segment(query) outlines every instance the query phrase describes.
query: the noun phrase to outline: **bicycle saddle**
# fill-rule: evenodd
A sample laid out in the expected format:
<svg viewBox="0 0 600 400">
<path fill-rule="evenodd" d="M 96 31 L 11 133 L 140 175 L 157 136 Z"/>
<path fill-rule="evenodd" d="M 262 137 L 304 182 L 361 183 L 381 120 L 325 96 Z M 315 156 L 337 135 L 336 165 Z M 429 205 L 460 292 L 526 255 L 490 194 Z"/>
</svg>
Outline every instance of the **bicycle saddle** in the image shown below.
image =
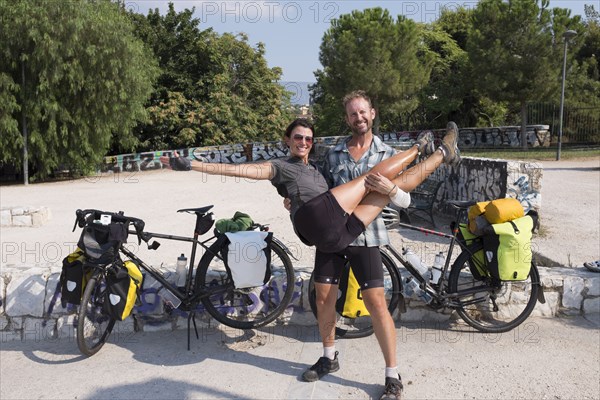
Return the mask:
<svg viewBox="0 0 600 400">
<path fill-rule="evenodd" d="M 183 212 L 201 214 L 199 215 L 206 214 L 212 207 L 213 209 L 213 205 L 210 205 L 208 206 L 196 208 L 190 208 L 177 210 L 177 212 Z"/>
<path fill-rule="evenodd" d="M 456 208 L 461 209 L 465 209 L 476 204 L 477 202 L 473 200 L 462 201 L 458 200 L 447 200 L 446 203 Z"/>
</svg>

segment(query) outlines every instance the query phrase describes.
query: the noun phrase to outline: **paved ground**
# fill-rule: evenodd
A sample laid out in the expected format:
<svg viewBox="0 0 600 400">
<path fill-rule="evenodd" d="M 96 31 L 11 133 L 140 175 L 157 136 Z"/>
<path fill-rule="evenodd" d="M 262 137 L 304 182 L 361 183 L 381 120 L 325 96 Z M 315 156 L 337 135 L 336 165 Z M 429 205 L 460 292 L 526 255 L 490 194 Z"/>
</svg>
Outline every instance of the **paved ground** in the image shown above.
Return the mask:
<svg viewBox="0 0 600 400">
<path fill-rule="evenodd" d="M 117 343 L 108 344 L 94 357 L 84 358 L 78 354 L 76 344 L 73 340 L 9 342 L 2 343 L 0 399 L 219 399 L 228 398 L 271 399 L 359 399 L 378 398 L 382 391 L 383 363 L 374 337 L 338 341 L 341 370 L 317 383 L 300 382 L 298 376 L 306 366 L 313 363 L 320 351 L 316 328 L 291 326 L 250 332 L 244 336 L 238 330 L 202 330 L 200 342 L 193 339 L 191 351 L 187 351 L 185 331 L 130 334 L 119 337 Z M 600 399 L 599 366 L 600 325 L 578 317 L 569 319 L 531 319 L 512 332 L 499 335 L 485 335 L 464 330 L 461 326 L 405 324 L 397 326 L 399 353 L 406 399 Z"/>
<path fill-rule="evenodd" d="M 73 340 L 49 340 L 0 343 L 0 399 L 65 398 L 158 399 L 171 398 L 377 398 L 381 391 L 383 363 L 374 338 L 338 341 L 342 366 L 339 373 L 315 384 L 300 383 L 296 377 L 319 356 L 320 350 L 315 327 L 289 327 L 250 333 L 251 337 L 240 337 L 240 332 L 207 330 L 189 353 L 185 347 L 185 331 L 122 335 L 91 359 L 81 358 Z M 578 317 L 567 319 L 531 319 L 514 331 L 497 337 L 466 331 L 461 327 L 441 326 L 428 327 L 398 323 L 398 352 L 407 398 L 515 398 L 530 399 L 553 398 L 565 399 L 600 398 L 600 321 L 595 317 L 588 320 Z M 147 229 L 185 235 L 191 232 L 193 217 L 176 213 L 176 209 L 214 204 L 216 217 L 231 217 L 236 210 L 248 211 L 257 221 L 270 224 L 278 237 L 288 244 L 299 259 L 298 266 L 311 267 L 313 251 L 301 245 L 293 233 L 287 214 L 270 183 L 165 171 L 125 174 L 65 182 L 0 188 L 1 207 L 16 205 L 49 206 L 54 217 L 42 228 L 1 228 L 1 264 L 25 265 L 58 263 L 77 241 L 78 233 L 71 233 L 75 208 L 95 208 L 122 211 L 146 219 Z M 599 258 L 600 162 L 599 158 L 581 162 L 544 163 L 542 215 L 546 222 L 546 232 L 538 240 L 543 254 L 563 265 L 579 266 L 586 261 Z M 144 252 L 144 258 L 155 264 L 174 264 L 177 256 L 188 248 L 163 246 L 156 252 Z M 402 232 L 393 239 L 400 242 L 420 240 Z"/>
</svg>

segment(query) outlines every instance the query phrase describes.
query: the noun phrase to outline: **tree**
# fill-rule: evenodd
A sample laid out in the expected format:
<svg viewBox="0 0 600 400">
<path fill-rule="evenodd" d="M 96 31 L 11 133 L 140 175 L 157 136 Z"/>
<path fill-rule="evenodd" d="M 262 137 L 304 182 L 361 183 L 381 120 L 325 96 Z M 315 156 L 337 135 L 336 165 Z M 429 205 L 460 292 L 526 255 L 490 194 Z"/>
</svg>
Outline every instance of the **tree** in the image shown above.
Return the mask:
<svg viewBox="0 0 600 400">
<path fill-rule="evenodd" d="M 387 11 L 380 8 L 373 8 L 342 15 L 337 19 L 332 20 L 331 26 L 324 34 L 320 48 L 320 59 L 323 69 L 316 72 L 317 83 L 311 88 L 316 105 L 317 126 L 320 133 L 337 134 L 331 127 L 339 127 L 343 112 L 340 100 L 347 92 L 357 89 L 363 89 L 369 94 L 378 113 L 374 125 L 374 133 L 378 132 L 380 121 L 396 121 L 400 115 L 407 115 L 418 107 L 418 93 L 428 81 L 432 61 L 428 54 L 422 51 L 417 23 L 399 15 L 395 21 Z M 331 119 L 336 111 L 338 118 Z"/>
<path fill-rule="evenodd" d="M 161 72 L 156 89 L 148 105 L 150 121 L 136 127 L 136 134 L 140 139 L 140 150 L 236 143 L 257 140 L 269 140 L 280 139 L 283 131 L 291 116 L 285 111 L 290 103 L 290 95 L 277 83 L 282 73 L 281 68 L 269 68 L 264 57 L 265 49 L 260 43 L 254 48 L 248 44 L 248 38 L 243 34 L 236 35 L 228 34 L 220 35 L 209 29 L 201 31 L 199 19 L 193 18 L 194 8 L 176 12 L 171 2 L 166 15 L 160 15 L 159 10 L 150 11 L 147 16 L 130 13 L 137 35 L 151 47 L 159 60 Z"/>
<path fill-rule="evenodd" d="M 425 44 L 424 50 L 433 61 L 430 79 L 419 95 L 420 99 L 419 115 L 416 124 L 419 128 L 441 128 L 445 126 L 449 115 L 460 107 L 468 92 L 468 85 L 465 85 L 465 71 L 467 67 L 468 59 L 466 51 L 460 48 L 450 34 L 442 29 L 440 25 L 435 24 L 421 25 L 421 35 Z"/>
<path fill-rule="evenodd" d="M 555 9 L 553 13 L 548 9 L 549 0 L 500 0 L 481 0 L 473 13 L 473 23 L 467 46 L 477 88 L 484 95 L 496 101 L 505 101 L 511 104 L 517 104 L 521 111 L 521 143 L 523 150 L 527 148 L 526 126 L 527 102 L 550 96 L 558 91 L 562 42 L 562 32 L 579 23 L 578 17 L 570 18 L 568 9 L 563 13 Z"/>
<path fill-rule="evenodd" d="M 4 162 L 17 164 L 23 161 L 22 149 L 25 144 L 20 132 L 24 128 L 22 121 L 27 124 L 29 162 L 38 178 L 46 177 L 61 165 L 73 169 L 88 170 L 99 163 L 109 147 L 111 139 L 121 142 L 124 147 L 133 147 L 135 140 L 130 131 L 136 122 L 145 118 L 144 104 L 152 89 L 152 83 L 157 73 L 155 61 L 141 42 L 134 37 L 129 21 L 117 5 L 108 1 L 33 2 L 24 0 L 18 0 L 11 2 L 0 2 L 0 38 L 0 80 L 2 108 L 0 112 L 0 124 L 3 130 L 0 140 L 0 159 Z"/>
</svg>

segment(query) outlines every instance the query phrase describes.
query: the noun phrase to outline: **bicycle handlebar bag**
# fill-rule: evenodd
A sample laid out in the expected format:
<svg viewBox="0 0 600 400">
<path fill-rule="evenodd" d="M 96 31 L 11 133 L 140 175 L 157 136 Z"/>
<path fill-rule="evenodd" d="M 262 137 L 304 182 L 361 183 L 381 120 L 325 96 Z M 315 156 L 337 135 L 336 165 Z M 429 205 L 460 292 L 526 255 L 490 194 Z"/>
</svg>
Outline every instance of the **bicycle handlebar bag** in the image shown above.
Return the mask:
<svg viewBox="0 0 600 400">
<path fill-rule="evenodd" d="M 230 232 L 224 233 L 228 240 L 227 251 L 222 253 L 226 267 L 232 278 L 236 288 L 245 288 L 262 286 L 269 281 L 271 273 L 271 256 L 270 245 L 272 238 L 272 233 L 268 232 L 254 231 L 243 231 L 241 232 Z"/>
<path fill-rule="evenodd" d="M 128 223 L 114 223 L 104 224 L 93 222 L 84 227 L 77 246 L 82 249 L 85 253 L 88 261 L 97 264 L 108 264 L 117 259 L 118 254 L 118 250 L 122 243 L 126 242 L 128 234 Z"/>
</svg>

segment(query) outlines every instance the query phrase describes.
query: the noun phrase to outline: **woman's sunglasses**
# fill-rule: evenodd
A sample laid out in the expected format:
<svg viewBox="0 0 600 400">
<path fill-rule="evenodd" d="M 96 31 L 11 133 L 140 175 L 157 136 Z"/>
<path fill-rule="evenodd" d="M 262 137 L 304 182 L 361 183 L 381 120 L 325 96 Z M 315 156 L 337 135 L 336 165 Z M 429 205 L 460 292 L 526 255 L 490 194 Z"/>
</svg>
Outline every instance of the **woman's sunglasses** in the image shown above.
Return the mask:
<svg viewBox="0 0 600 400">
<path fill-rule="evenodd" d="M 294 141 L 299 143 L 303 141 L 303 140 L 308 144 L 312 144 L 313 142 L 313 137 L 311 136 L 305 136 L 298 134 L 294 134 L 292 137 Z"/>
</svg>

